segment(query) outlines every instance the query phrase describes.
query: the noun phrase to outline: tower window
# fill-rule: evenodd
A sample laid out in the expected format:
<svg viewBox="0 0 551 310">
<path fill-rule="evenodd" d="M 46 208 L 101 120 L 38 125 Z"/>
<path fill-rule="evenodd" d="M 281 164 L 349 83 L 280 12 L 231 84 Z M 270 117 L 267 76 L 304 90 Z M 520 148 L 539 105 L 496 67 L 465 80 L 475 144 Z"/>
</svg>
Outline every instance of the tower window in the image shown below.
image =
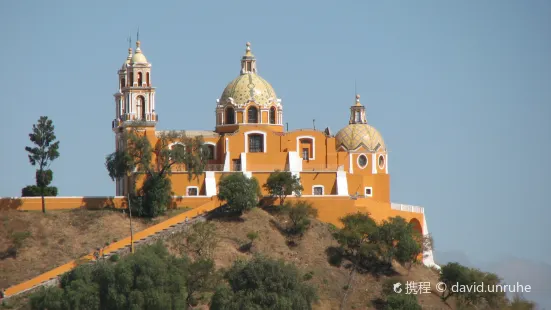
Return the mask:
<svg viewBox="0 0 551 310">
<path fill-rule="evenodd" d="M 138 86 L 141 87 L 143 82 L 142 77 L 142 72 L 138 72 Z"/>
<path fill-rule="evenodd" d="M 248 134 L 249 142 L 249 152 L 264 152 L 264 144 L 263 135 L 257 134 L 250 134 L 249 136 Z"/>
<path fill-rule="evenodd" d="M 145 109 L 145 99 L 143 96 L 139 96 L 137 97 L 136 114 L 139 120 L 145 120 L 146 116 Z"/>
<path fill-rule="evenodd" d="M 357 159 L 358 166 L 362 169 L 366 167 L 367 165 L 368 160 L 366 156 L 367 155 L 362 154 L 358 156 L 358 161 Z"/>
<path fill-rule="evenodd" d="M 134 83 L 134 76 L 133 72 L 130 72 L 130 86 L 132 87 Z"/>
<path fill-rule="evenodd" d="M 125 78 L 123 78 L 121 79 L 121 83 L 120 87 L 121 89 L 125 87 L 126 86 L 126 82 Z"/>
<path fill-rule="evenodd" d="M 248 123 L 258 123 L 258 110 L 256 107 L 252 106 L 253 107 L 249 107 L 247 114 L 248 114 Z"/>
<path fill-rule="evenodd" d="M 356 122 L 360 122 L 362 121 L 361 118 L 361 113 L 360 111 L 356 111 L 355 114 L 355 120 Z"/>
<path fill-rule="evenodd" d="M 384 168 L 385 163 L 385 159 L 383 155 L 379 155 L 378 162 L 379 168 L 382 169 Z"/>
<path fill-rule="evenodd" d="M 246 70 L 247 72 L 251 72 L 252 71 L 251 68 L 251 62 L 247 62 L 246 65 Z"/>
<path fill-rule="evenodd" d="M 276 111 L 275 107 L 271 107 L 273 108 L 270 108 L 269 113 L 269 123 L 271 124 L 275 124 L 276 122 Z"/>
<path fill-rule="evenodd" d="M 225 114 L 225 124 L 235 124 L 235 112 L 233 108 L 230 107 L 226 109 Z"/>
<path fill-rule="evenodd" d="M 146 84 L 147 86 L 151 86 L 150 81 L 150 74 L 148 71 L 146 74 Z"/>
</svg>

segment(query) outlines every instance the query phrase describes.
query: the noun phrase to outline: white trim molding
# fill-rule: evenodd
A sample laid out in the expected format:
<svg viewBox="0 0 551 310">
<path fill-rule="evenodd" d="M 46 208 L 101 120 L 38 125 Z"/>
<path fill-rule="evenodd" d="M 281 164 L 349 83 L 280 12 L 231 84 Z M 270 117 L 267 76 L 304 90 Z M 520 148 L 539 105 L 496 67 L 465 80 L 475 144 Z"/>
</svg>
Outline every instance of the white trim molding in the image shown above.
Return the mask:
<svg viewBox="0 0 551 310">
<path fill-rule="evenodd" d="M 367 155 L 363 154 L 365 153 L 360 153 L 357 158 L 356 162 L 359 168 L 363 170 L 364 169 L 368 166 L 369 161 Z M 359 162 L 359 160 L 361 156 L 365 157 L 366 161 L 366 164 L 362 166 Z"/>
<path fill-rule="evenodd" d="M 372 153 L 372 174 L 377 174 L 377 157 L 375 153 Z"/>
<path fill-rule="evenodd" d="M 182 145 L 185 149 L 185 145 L 181 142 L 173 142 L 174 143 L 170 143 L 168 146 L 169 149 L 172 150 L 172 147 L 175 145 Z"/>
<path fill-rule="evenodd" d="M 185 193 L 187 197 L 192 197 L 199 196 L 199 187 L 197 186 L 187 186 L 186 189 L 186 193 Z M 196 189 L 197 191 L 197 195 L 189 195 L 189 189 Z"/>
<path fill-rule="evenodd" d="M 310 139 L 312 142 L 312 151 L 310 155 L 309 153 L 309 157 L 308 160 L 315 160 L 315 137 L 311 136 L 298 136 L 297 138 L 296 136 L 297 154 L 298 152 L 301 156 L 302 155 L 302 151 L 303 150 L 299 149 L 300 145 L 300 140 L 303 139 Z M 302 156 L 301 157 L 302 159 Z"/>
<path fill-rule="evenodd" d="M 267 153 L 267 136 L 266 132 L 260 131 L 249 131 L 244 133 L 245 141 L 245 152 L 248 153 L 249 153 L 249 135 L 252 134 L 258 134 L 263 135 L 263 152 L 266 153 Z"/>
<path fill-rule="evenodd" d="M 312 195 L 315 196 L 319 196 L 321 195 L 316 195 L 315 192 L 314 188 L 315 189 L 317 187 L 321 187 L 322 191 L 322 192 L 321 196 L 325 195 L 325 193 L 324 186 L 322 185 L 313 185 L 312 188 Z"/>
<path fill-rule="evenodd" d="M 373 195 L 373 188 L 371 187 L 364 187 L 364 196 L 368 197 L 372 197 Z M 367 194 L 367 191 L 368 189 L 370 194 Z"/>
</svg>

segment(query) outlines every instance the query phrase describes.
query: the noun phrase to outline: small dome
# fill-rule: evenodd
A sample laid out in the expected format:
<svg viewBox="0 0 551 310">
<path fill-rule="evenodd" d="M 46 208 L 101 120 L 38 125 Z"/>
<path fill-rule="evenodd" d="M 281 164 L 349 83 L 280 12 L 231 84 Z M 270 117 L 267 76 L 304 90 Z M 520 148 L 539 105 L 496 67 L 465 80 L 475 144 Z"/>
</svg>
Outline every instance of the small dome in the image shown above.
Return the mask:
<svg viewBox="0 0 551 310">
<path fill-rule="evenodd" d="M 132 64 L 139 63 L 148 63 L 148 62 L 145 56 L 141 51 L 140 45 L 140 41 L 137 41 L 136 44 L 136 51 L 134 55 L 132 57 L 131 62 Z"/>
<path fill-rule="evenodd" d="M 276 94 L 272 86 L 265 80 L 255 73 L 245 73 L 236 78 L 227 85 L 221 96 L 220 101 L 221 104 L 225 104 L 229 98 L 233 98 L 234 105 L 246 105 L 249 100 L 254 100 L 259 105 L 269 105 L 273 102 L 277 102 Z"/>
<path fill-rule="evenodd" d="M 356 149 L 363 145 L 365 147 L 370 151 L 383 150 L 387 150 L 383 139 L 380 133 L 373 127 L 369 125 L 365 124 L 350 124 L 339 131 L 335 136 L 336 140 L 336 147 L 337 149 L 342 146 L 347 150 L 351 151 Z"/>
<path fill-rule="evenodd" d="M 126 60 L 123 64 L 121 69 L 124 71 L 126 70 L 127 66 L 127 65 L 131 64 L 132 56 L 132 50 L 130 47 L 128 50 L 128 56 Z"/>
</svg>

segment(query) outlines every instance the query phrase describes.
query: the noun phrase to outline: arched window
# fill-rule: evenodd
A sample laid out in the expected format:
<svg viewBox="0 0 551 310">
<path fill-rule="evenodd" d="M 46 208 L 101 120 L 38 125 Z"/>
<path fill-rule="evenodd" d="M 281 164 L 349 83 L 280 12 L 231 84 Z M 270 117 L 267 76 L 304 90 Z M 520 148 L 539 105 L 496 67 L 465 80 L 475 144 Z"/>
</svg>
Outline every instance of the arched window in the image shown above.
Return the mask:
<svg viewBox="0 0 551 310">
<path fill-rule="evenodd" d="M 248 137 L 249 139 L 248 144 L 249 152 L 264 152 L 264 136 L 260 134 L 249 134 Z"/>
<path fill-rule="evenodd" d="M 208 152 L 207 157 L 208 160 L 214 160 L 215 158 L 215 146 L 211 144 L 207 144 L 207 148 Z"/>
<path fill-rule="evenodd" d="M 269 123 L 271 124 L 275 124 L 276 122 L 276 109 L 275 107 L 271 107 L 269 111 Z"/>
<path fill-rule="evenodd" d="M 250 107 L 249 107 L 247 111 L 248 119 L 248 123 L 258 123 L 258 110 L 256 107 L 252 106 Z"/>
<path fill-rule="evenodd" d="M 356 111 L 355 114 L 355 120 L 356 122 L 360 122 L 362 121 L 361 118 L 361 113 L 360 111 Z"/>
<path fill-rule="evenodd" d="M 134 76 L 133 72 L 130 72 L 130 79 L 129 83 L 130 81 L 130 86 L 132 87 L 134 83 Z"/>
<path fill-rule="evenodd" d="M 124 76 L 121 80 L 121 84 L 120 87 L 121 89 L 125 87 L 126 86 L 126 82 Z"/>
<path fill-rule="evenodd" d="M 225 110 L 225 124 L 235 124 L 235 112 L 233 108 L 231 107 L 230 107 Z"/>
<path fill-rule="evenodd" d="M 138 86 L 141 87 L 143 82 L 142 76 L 142 72 L 138 72 Z"/>
<path fill-rule="evenodd" d="M 148 71 L 146 74 L 146 84 L 148 87 L 151 86 L 150 81 L 150 74 Z"/>
<path fill-rule="evenodd" d="M 145 110 L 145 99 L 143 96 L 139 96 L 137 97 L 136 112 L 136 116 L 141 120 L 145 120 L 146 111 Z"/>
</svg>

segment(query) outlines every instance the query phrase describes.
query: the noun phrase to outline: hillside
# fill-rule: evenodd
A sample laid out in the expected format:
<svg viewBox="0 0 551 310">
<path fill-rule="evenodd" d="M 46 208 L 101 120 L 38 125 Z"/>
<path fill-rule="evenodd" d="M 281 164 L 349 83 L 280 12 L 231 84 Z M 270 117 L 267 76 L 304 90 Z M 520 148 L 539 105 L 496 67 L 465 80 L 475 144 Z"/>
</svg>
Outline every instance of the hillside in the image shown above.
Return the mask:
<svg viewBox="0 0 551 310">
<path fill-rule="evenodd" d="M 106 243 L 129 236 L 130 228 L 129 217 L 118 211 L 106 210 L 86 210 L 76 209 L 65 211 L 54 211 L 46 213 L 36 212 L 7 211 L 0 213 L 0 288 L 6 288 L 32 278 L 74 259 L 81 257 L 92 252 Z M 186 209 L 169 210 L 168 215 L 152 220 L 137 219 L 133 221 L 134 231 L 139 231 L 186 210 Z M 9 252 L 9 248 L 13 246 L 13 236 L 20 235 L 22 245 L 14 258 Z"/>
<path fill-rule="evenodd" d="M 238 258 L 247 259 L 256 254 L 260 254 L 294 263 L 305 272 L 314 272 L 311 281 L 318 289 L 320 300 L 313 309 L 339 309 L 343 296 L 347 293 L 346 309 L 375 309 L 373 304 L 381 295 L 382 285 L 387 277 L 383 276 L 378 278 L 372 275 L 356 274 L 349 283 L 350 273 L 346 268 L 330 266 L 325 252 L 328 247 L 336 245 L 327 224 L 314 220 L 309 230 L 291 247 L 287 245 L 286 237 L 279 232 L 274 223 L 280 220 L 262 209 L 255 209 L 236 220 L 214 219 L 220 241 L 215 251 L 214 258 L 218 268 L 228 267 Z M 3 216 L 2 244 L 5 244 L 7 229 L 29 229 L 32 235 L 16 259 L 10 258 L 0 261 L 2 267 L 1 278 L 4 284 L 13 284 L 56 266 L 89 251 L 106 240 L 125 237 L 128 229 L 127 218 L 120 213 L 107 211 L 73 211 L 69 212 L 51 213 L 44 216 L 39 213 L 13 213 Z M 431 282 L 433 286 L 437 281 L 437 276 L 434 271 L 423 266 L 414 266 L 409 274 L 397 265 L 398 276 L 405 280 Z M 419 303 L 426 309 L 454 309 L 441 302 L 436 294 L 418 294 Z M 256 231 L 259 236 L 249 253 L 238 250 L 247 239 L 247 232 Z M 137 220 L 135 228 L 145 228 L 149 223 Z M 170 250 L 173 241 L 169 239 L 164 241 Z"/>
</svg>

